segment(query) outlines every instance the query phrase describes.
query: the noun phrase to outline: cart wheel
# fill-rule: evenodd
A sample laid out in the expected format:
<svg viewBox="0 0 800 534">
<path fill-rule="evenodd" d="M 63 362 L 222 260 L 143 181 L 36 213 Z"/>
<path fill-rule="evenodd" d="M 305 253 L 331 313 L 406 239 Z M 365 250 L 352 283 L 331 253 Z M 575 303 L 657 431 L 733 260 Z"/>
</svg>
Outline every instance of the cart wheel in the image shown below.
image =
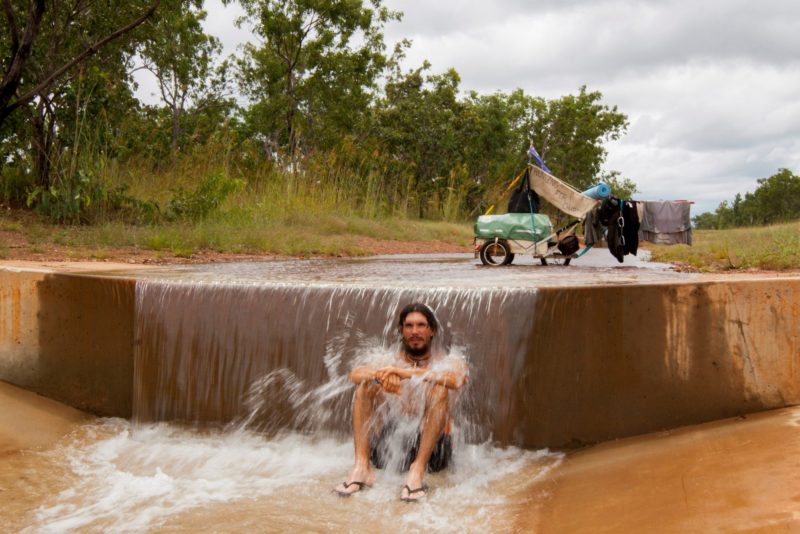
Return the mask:
<svg viewBox="0 0 800 534">
<path fill-rule="evenodd" d="M 514 259 L 514 254 L 510 252 L 510 248 L 507 242 L 503 240 L 499 240 L 496 242 L 493 240 L 488 240 L 480 247 L 479 256 L 484 265 L 493 266 L 509 265 Z"/>
<path fill-rule="evenodd" d="M 543 257 L 539 259 L 542 265 L 547 266 L 548 264 L 547 259 Z"/>
<path fill-rule="evenodd" d="M 564 261 L 564 266 L 566 266 L 570 265 L 571 258 L 566 258 Z"/>
</svg>

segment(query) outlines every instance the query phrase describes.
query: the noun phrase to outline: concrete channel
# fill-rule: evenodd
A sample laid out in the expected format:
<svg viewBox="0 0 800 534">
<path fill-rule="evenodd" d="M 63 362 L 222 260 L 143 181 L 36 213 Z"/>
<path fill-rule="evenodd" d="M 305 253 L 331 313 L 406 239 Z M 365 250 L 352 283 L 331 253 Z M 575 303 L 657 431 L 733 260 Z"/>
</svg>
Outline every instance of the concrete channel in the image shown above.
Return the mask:
<svg viewBox="0 0 800 534">
<path fill-rule="evenodd" d="M 650 268 L 609 269 L 601 264 L 566 268 L 523 265 L 504 271 L 476 267 L 468 258 L 445 259 L 393 258 L 336 262 L 279 262 L 241 266 L 131 267 L 127 265 L 6 263 L 0 267 L 0 512 L 9 530 L 74 531 L 300 530 L 339 531 L 407 530 L 549 532 L 694 532 L 727 531 L 790 532 L 800 528 L 800 275 L 700 276 Z M 264 437 L 193 434 L 161 422 L 224 423 L 241 415 L 244 384 L 281 365 L 313 385 L 321 382 L 321 361 L 335 340 L 344 355 L 349 350 L 339 334 L 353 327 L 366 336 L 383 334 L 397 303 L 409 298 L 428 298 L 442 307 L 440 320 L 472 347 L 472 406 L 492 443 L 470 447 L 460 468 L 444 477 L 430 476 L 434 492 L 422 509 L 397 503 L 398 475 L 383 472 L 375 488 L 345 504 L 328 494 L 344 473 L 351 449 L 346 437 L 334 442 L 273 442 Z M 304 474 L 285 486 L 270 467 L 274 450 L 283 458 L 301 457 Z M 210 481 L 228 489 L 218 497 L 204 489 Z M 186 375 L 211 375 L 205 390 Z M 253 464 L 226 463 L 241 454 Z M 290 355 L 308 355 L 297 365 Z"/>
</svg>

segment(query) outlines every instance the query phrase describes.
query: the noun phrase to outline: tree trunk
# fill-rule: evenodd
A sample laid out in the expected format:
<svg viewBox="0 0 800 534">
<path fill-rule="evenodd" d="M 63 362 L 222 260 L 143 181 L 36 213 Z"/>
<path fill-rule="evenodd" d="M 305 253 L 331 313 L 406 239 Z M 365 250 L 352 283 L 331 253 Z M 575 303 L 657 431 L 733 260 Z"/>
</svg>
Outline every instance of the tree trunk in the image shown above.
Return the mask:
<svg viewBox="0 0 800 534">
<path fill-rule="evenodd" d="M 51 151 L 53 139 L 55 120 L 52 116 L 48 117 L 49 113 L 43 99 L 32 115 L 31 123 L 33 127 L 34 171 L 36 178 L 37 185 L 46 190 L 50 188 L 51 182 L 50 178 L 51 164 Z"/>
<path fill-rule="evenodd" d="M 0 81 L 0 125 L 13 109 L 10 103 L 17 91 L 23 75 L 24 68 L 32 51 L 33 43 L 38 35 L 42 18 L 45 10 L 45 0 L 32 0 L 29 7 L 28 17 L 21 41 L 17 41 L 18 30 L 15 26 L 15 22 L 8 9 L 6 15 L 12 42 L 16 42 L 16 46 L 12 46 L 11 55 L 4 63 L 9 66 Z"/>
<path fill-rule="evenodd" d="M 177 105 L 173 105 L 172 108 L 171 148 L 172 160 L 173 164 L 175 164 L 177 159 L 178 145 L 178 141 L 180 133 L 180 110 Z"/>
</svg>

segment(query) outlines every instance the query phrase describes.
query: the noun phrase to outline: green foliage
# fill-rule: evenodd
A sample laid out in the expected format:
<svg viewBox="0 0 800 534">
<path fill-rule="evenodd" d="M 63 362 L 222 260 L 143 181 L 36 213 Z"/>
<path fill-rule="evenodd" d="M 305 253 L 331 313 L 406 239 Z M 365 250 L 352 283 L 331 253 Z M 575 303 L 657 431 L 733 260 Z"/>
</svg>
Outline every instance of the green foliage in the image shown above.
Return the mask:
<svg viewBox="0 0 800 534">
<path fill-rule="evenodd" d="M 210 113 L 221 114 L 226 118 L 234 104 L 227 96 L 228 62 L 222 62 L 215 66 L 216 58 L 221 53 L 221 45 L 218 39 L 203 32 L 202 23 L 206 16 L 205 12 L 192 6 L 200 2 L 190 2 L 184 10 L 159 12 L 149 31 L 145 35 L 140 54 L 145 68 L 155 76 L 159 89 L 159 96 L 168 109 L 168 117 L 163 117 L 164 126 L 170 130 L 170 147 L 173 155 L 181 147 L 185 148 L 189 141 L 184 133 L 190 121 L 196 121 Z"/>
<path fill-rule="evenodd" d="M 600 182 L 605 182 L 610 188 L 613 195 L 623 199 L 631 199 L 638 191 L 636 184 L 630 179 L 622 176 L 616 171 L 612 171 L 610 172 L 601 174 L 598 178 L 595 183 Z"/>
<path fill-rule="evenodd" d="M 296 163 L 297 150 L 303 145 L 328 146 L 342 134 L 352 129 L 371 100 L 370 94 L 385 63 L 383 38 L 380 32 L 383 24 L 397 15 L 382 7 L 380 0 L 371 0 L 372 9 L 361 0 L 342 1 L 330 0 L 242 0 L 242 4 L 261 43 L 244 45 L 244 57 L 239 61 L 240 83 L 255 104 L 247 115 L 252 128 L 272 145 L 273 150 L 281 149 Z"/>
<path fill-rule="evenodd" d="M 723 200 L 714 213 L 704 213 L 694 217 L 693 222 L 696 227 L 702 229 L 722 229 L 735 227 L 773 224 L 779 222 L 800 219 L 800 177 L 793 174 L 789 169 L 779 169 L 777 173 L 767 178 L 761 178 L 757 180 L 758 186 L 754 192 L 747 192 L 743 199 L 741 194 L 737 193 L 732 203 Z"/>
<path fill-rule="evenodd" d="M 159 211 L 157 204 L 140 200 L 128 194 L 126 184 L 111 188 L 79 170 L 74 178 L 60 181 L 45 189 L 40 186 L 33 188 L 27 196 L 27 204 L 52 222 L 64 224 L 82 224 L 96 222 L 103 216 L 112 213 L 121 220 L 137 223 L 158 221 Z"/>
<path fill-rule="evenodd" d="M 606 179 L 616 194 L 627 197 L 635 192 L 635 183 L 613 171 L 602 173 L 606 143 L 622 136 L 628 123 L 624 114 L 602 103 L 602 94 L 582 88 L 575 94 L 549 100 L 523 92 L 463 95 L 457 71 L 431 72 L 429 63 L 405 72 L 398 67 L 408 42 L 402 41 L 387 58 L 381 29 L 399 15 L 384 8 L 382 0 L 244 0 L 245 22 L 254 29 L 259 42 L 249 43 L 233 61 L 241 90 L 250 100 L 240 108 L 227 96 L 228 63 L 218 61 L 220 44 L 202 30 L 203 13 L 200 0 L 163 0 L 154 17 L 126 38 L 108 47 L 56 82 L 46 96 L 0 124 L 0 194 L 4 203 L 26 203 L 53 221 L 100 224 L 116 220 L 141 224 L 204 224 L 217 217 L 256 213 L 288 222 L 312 209 L 320 216 L 332 213 L 375 219 L 391 217 L 463 221 L 483 211 L 526 164 L 525 151 L 532 140 L 556 175 L 580 189 Z M 148 1 L 92 4 L 92 10 L 74 12 L 85 0 L 50 10 L 25 80 L 32 80 L 144 8 Z M 133 95 L 134 56 L 158 78 L 162 101 L 158 106 L 142 105 Z M 23 12 L 23 2 L 17 0 L 13 9 Z"/>
<path fill-rule="evenodd" d="M 222 204 L 229 195 L 244 185 L 243 180 L 231 179 L 219 174 L 213 174 L 204 179 L 193 191 L 179 186 L 175 189 L 173 198 L 169 201 L 166 211 L 166 218 L 173 221 L 183 219 L 193 221 L 197 221 L 207 217 Z"/>
<path fill-rule="evenodd" d="M 600 103 L 602 95 L 599 91 L 587 92 L 585 85 L 577 95 L 569 95 L 547 102 L 545 106 L 532 106 L 531 113 L 532 118 L 528 127 L 539 152 L 555 175 L 582 190 L 592 186 L 597 180 L 607 152 L 604 146 L 605 142 L 619 139 L 628 126 L 627 116 L 617 111 L 616 105 L 610 108 Z"/>
</svg>

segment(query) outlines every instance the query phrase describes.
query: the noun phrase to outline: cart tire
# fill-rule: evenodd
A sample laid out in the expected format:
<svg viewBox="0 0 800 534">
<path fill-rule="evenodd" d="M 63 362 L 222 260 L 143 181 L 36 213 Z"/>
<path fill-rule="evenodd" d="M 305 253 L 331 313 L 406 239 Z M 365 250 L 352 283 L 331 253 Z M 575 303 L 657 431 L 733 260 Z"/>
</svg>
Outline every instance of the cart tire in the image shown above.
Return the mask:
<svg viewBox="0 0 800 534">
<path fill-rule="evenodd" d="M 564 266 L 569 266 L 570 264 L 571 258 L 566 258 L 564 262 Z"/>
<path fill-rule="evenodd" d="M 548 264 L 547 259 L 543 257 L 539 259 L 542 265 L 547 266 Z"/>
<path fill-rule="evenodd" d="M 514 258 L 514 254 L 510 252 L 510 248 L 507 242 L 503 240 L 493 241 L 495 240 L 488 240 L 480 247 L 479 256 L 483 264 L 489 266 L 501 266 L 510 264 Z"/>
</svg>

